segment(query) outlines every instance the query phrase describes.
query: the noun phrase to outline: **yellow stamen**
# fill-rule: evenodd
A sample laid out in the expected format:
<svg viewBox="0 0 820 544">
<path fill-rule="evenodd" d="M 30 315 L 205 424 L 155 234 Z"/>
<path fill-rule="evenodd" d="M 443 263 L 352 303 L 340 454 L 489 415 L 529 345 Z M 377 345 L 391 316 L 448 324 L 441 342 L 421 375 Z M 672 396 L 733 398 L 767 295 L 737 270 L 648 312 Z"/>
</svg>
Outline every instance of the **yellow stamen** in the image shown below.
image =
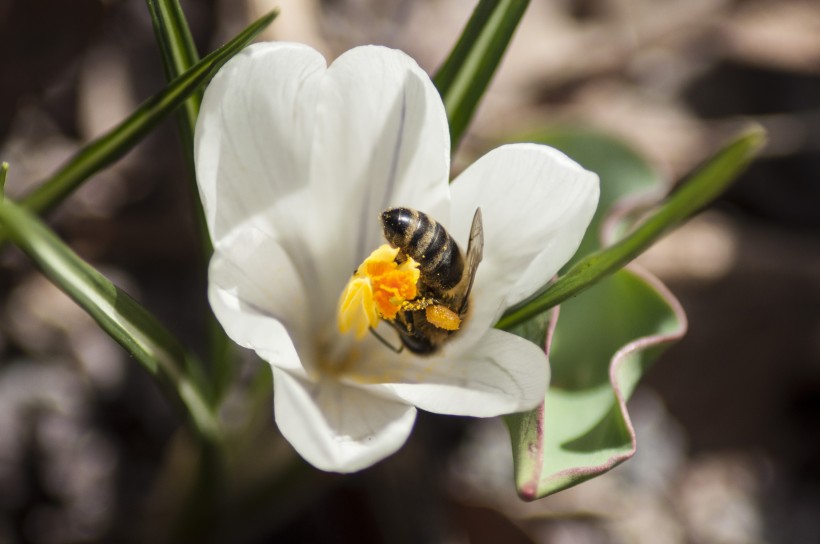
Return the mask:
<svg viewBox="0 0 820 544">
<path fill-rule="evenodd" d="M 347 284 L 340 298 L 338 314 L 338 324 L 340 332 L 345 333 L 352 329 L 357 339 L 361 339 L 370 327 L 375 327 L 379 320 L 373 300 L 373 293 L 371 285 L 367 279 L 354 276 Z"/>
<path fill-rule="evenodd" d="M 343 290 L 340 298 L 337 318 L 339 329 L 344 334 L 352 329 L 359 340 L 367 333 L 368 328 L 376 328 L 380 319 L 394 319 L 404 303 L 415 298 L 418 294 L 417 287 L 419 276 L 418 263 L 410 258 L 399 265 L 396 260 L 399 250 L 384 244 L 371 253 L 359 267 Z"/>
</svg>

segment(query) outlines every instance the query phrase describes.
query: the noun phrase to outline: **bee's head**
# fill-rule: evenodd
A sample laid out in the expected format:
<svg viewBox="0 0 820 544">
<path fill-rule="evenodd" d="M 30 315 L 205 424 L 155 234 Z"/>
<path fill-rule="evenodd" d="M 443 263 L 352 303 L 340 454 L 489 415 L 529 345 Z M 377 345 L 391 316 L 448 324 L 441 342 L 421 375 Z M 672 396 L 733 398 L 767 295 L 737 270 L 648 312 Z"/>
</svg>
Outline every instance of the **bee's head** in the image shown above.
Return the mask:
<svg viewBox="0 0 820 544">
<path fill-rule="evenodd" d="M 412 236 L 418 221 L 418 212 L 409 208 L 397 207 L 383 211 L 381 218 L 385 239 L 394 247 L 404 247 Z"/>
</svg>

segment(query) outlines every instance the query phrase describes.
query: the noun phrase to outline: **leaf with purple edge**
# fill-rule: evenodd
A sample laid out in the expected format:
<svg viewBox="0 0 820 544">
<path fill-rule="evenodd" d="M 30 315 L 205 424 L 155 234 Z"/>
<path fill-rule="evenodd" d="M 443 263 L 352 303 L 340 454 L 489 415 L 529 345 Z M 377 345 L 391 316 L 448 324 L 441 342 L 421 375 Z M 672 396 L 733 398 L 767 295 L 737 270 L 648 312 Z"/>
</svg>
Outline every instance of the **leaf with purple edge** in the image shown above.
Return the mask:
<svg viewBox="0 0 820 544">
<path fill-rule="evenodd" d="M 650 363 L 669 345 L 686 333 L 686 317 L 678 302 L 656 278 L 634 266 L 617 272 L 578 296 L 563 303 L 559 311 L 552 310 L 512 330 L 546 347 L 551 362 L 552 381 L 544 403 L 534 411 L 506 417 L 515 456 L 516 486 L 523 499 L 533 500 L 577 484 L 605 472 L 632 456 L 635 451 L 635 435 L 626 406 L 626 401 Z M 573 130 L 544 133 L 531 139 L 557 147 L 601 176 L 601 196 L 599 208 L 577 255 L 582 256 L 599 248 L 603 228 L 612 231 L 616 223 L 609 218 L 620 215 L 626 207 L 633 207 L 659 197 L 667 188 L 639 155 L 617 140 L 591 132 Z"/>
<path fill-rule="evenodd" d="M 635 435 L 625 403 L 641 377 L 655 358 L 671 343 L 682 337 L 686 329 L 686 317 L 679 303 L 657 279 L 635 267 L 619 271 L 563 305 L 551 323 L 555 332 L 548 335 L 547 349 L 550 356 L 552 379 L 544 404 L 531 413 L 508 416 L 507 423 L 512 436 L 516 465 L 516 484 L 521 497 L 530 500 L 559 491 L 605 472 L 632 456 L 635 451 Z"/>
</svg>

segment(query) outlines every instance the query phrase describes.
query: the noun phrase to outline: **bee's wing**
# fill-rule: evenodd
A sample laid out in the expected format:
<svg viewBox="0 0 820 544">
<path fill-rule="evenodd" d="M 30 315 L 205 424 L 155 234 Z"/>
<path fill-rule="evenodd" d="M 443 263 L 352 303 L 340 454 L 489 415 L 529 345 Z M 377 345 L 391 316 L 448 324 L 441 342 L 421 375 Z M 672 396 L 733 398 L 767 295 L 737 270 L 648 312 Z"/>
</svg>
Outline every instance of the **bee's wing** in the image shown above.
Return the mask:
<svg viewBox="0 0 820 544">
<path fill-rule="evenodd" d="M 465 310 L 469 295 L 471 291 L 478 266 L 483 257 L 484 237 L 481 210 L 477 208 L 473 218 L 467 250 L 464 274 L 468 279 L 466 288 L 463 293 L 459 314 L 463 314 Z"/>
</svg>

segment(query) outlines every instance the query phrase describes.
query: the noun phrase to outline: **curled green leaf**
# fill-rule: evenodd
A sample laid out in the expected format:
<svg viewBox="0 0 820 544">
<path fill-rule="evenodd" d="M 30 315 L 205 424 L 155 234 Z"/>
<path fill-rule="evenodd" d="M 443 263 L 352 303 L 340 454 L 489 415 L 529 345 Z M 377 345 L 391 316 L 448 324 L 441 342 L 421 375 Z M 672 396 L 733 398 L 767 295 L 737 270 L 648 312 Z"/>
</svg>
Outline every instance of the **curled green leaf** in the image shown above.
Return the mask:
<svg viewBox="0 0 820 544">
<path fill-rule="evenodd" d="M 547 495 L 603 473 L 631 456 L 635 450 L 635 436 L 625 402 L 648 366 L 663 348 L 680 337 L 686 330 L 685 315 L 676 300 L 655 277 L 630 265 L 561 305 L 513 328 L 513 332 L 545 347 L 550 356 L 552 380 L 542 405 L 532 412 L 507 417 L 515 458 L 517 488 L 522 497 L 529 500 Z M 620 225 L 615 219 L 657 200 L 665 190 L 665 183 L 642 157 L 619 140 L 596 132 L 573 128 L 554 128 L 528 135 L 526 139 L 555 146 L 589 169 L 599 173 L 601 190 L 598 208 L 579 250 L 582 256 L 601 249 L 602 240 L 611 243 Z"/>
<path fill-rule="evenodd" d="M 521 497 L 527 500 L 534 500 L 582 482 L 609 470 L 633 455 L 636 448 L 635 432 L 626 405 L 639 380 L 651 364 L 669 344 L 684 336 L 687 326 L 685 313 L 673 295 L 653 276 L 632 265 L 603 280 L 579 296 L 564 303 L 549 324 L 546 345 L 550 358 L 552 379 L 543 404 L 532 412 L 505 417 L 510 432 L 514 454 L 516 486 Z"/>
</svg>

